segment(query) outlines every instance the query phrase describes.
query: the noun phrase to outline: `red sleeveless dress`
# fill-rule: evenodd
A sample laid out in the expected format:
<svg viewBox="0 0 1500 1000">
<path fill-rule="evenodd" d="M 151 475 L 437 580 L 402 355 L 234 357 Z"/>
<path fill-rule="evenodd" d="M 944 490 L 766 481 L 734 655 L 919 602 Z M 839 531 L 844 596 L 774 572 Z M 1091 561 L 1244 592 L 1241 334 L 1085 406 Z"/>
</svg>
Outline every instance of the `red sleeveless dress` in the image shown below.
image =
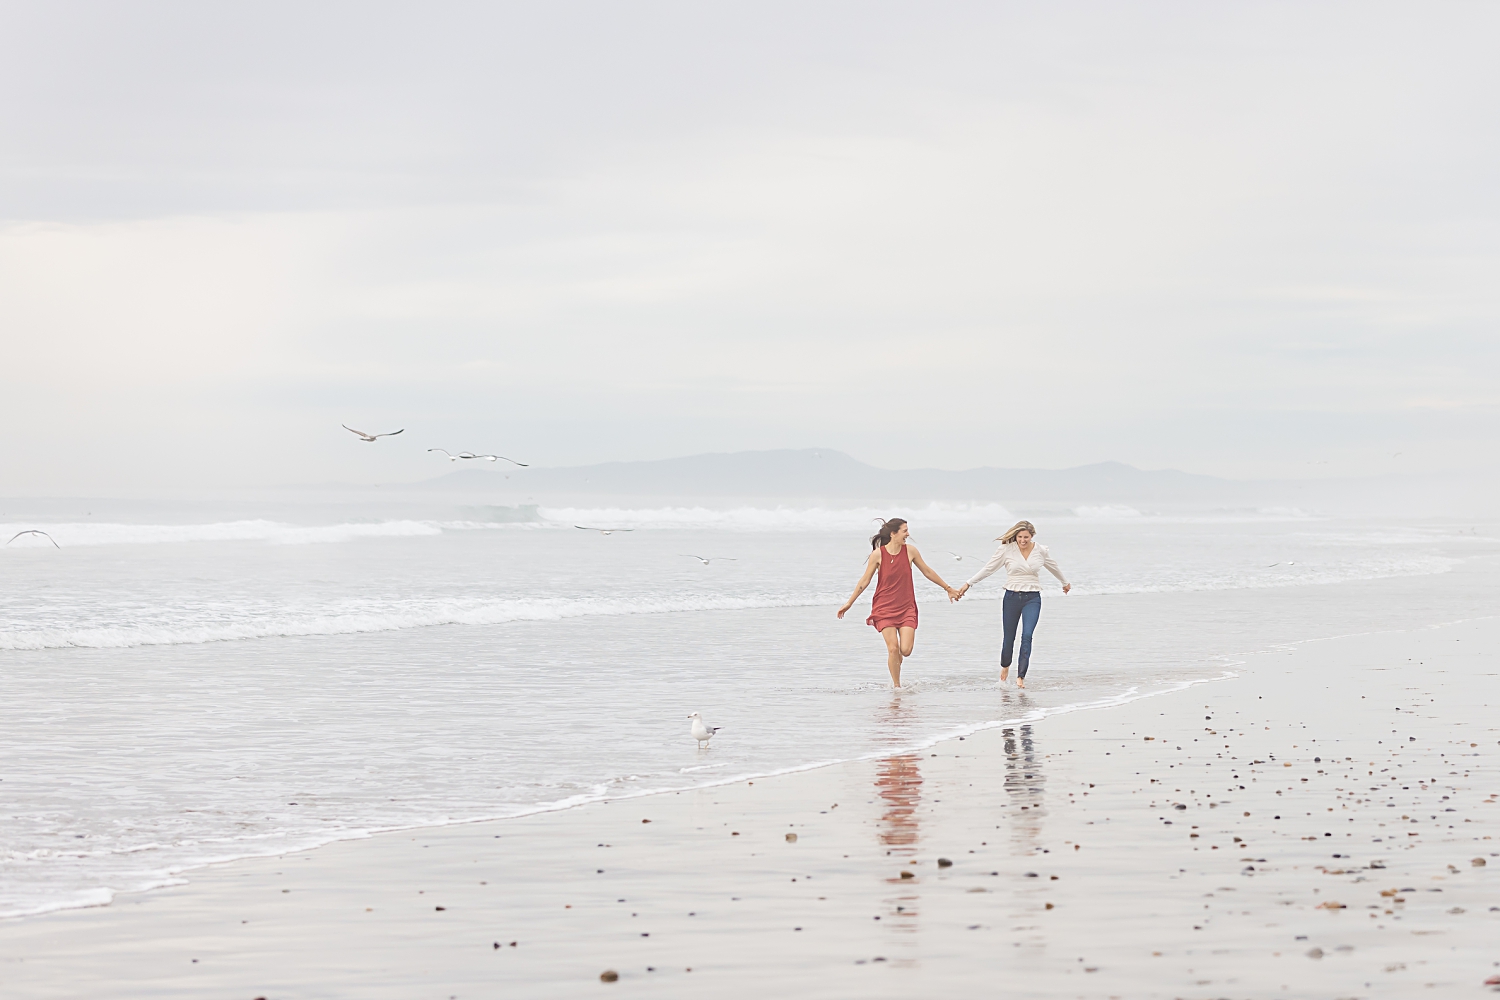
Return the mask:
<svg viewBox="0 0 1500 1000">
<path fill-rule="evenodd" d="M 894 557 L 882 544 L 877 550 L 881 558 L 877 586 L 867 624 L 880 631 L 890 627 L 905 627 L 916 628 L 918 624 L 918 612 L 914 594 L 911 561 L 904 545 Z"/>
</svg>

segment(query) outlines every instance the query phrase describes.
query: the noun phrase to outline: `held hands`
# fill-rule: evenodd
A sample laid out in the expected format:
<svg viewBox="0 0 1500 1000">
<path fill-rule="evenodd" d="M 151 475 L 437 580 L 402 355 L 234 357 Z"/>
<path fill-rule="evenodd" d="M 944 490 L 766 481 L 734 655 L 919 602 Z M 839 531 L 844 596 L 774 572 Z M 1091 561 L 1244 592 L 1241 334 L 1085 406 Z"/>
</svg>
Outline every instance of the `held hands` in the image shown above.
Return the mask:
<svg viewBox="0 0 1500 1000">
<path fill-rule="evenodd" d="M 969 588 L 967 583 L 958 588 L 949 588 L 948 593 L 950 598 L 950 602 L 956 602 L 962 598 Z"/>
<path fill-rule="evenodd" d="M 1071 584 L 1064 584 L 1062 589 L 1064 594 L 1067 594 L 1071 589 Z"/>
</svg>

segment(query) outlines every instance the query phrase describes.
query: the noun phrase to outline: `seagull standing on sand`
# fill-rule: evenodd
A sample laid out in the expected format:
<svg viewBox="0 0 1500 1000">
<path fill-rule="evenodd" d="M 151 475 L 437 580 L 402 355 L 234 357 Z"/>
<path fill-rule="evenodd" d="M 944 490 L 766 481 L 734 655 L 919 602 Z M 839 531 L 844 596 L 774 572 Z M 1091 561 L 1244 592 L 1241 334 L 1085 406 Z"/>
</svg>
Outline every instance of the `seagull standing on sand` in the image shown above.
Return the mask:
<svg viewBox="0 0 1500 1000">
<path fill-rule="evenodd" d="M 723 561 L 737 561 L 736 557 L 704 557 L 693 554 L 679 554 L 679 555 L 696 559 L 700 561 L 703 565 L 708 566 L 711 562 L 716 560 Z"/>
<path fill-rule="evenodd" d="M 703 722 L 699 713 L 695 712 L 688 717 L 692 720 L 691 729 L 691 735 L 698 743 L 700 749 L 704 748 L 713 736 L 721 727 L 707 727 Z"/>
<path fill-rule="evenodd" d="M 37 529 L 26 529 L 18 532 L 9 539 L 6 544 L 8 545 L 15 540 L 23 535 L 38 535 L 47 538 L 56 548 L 61 548 L 47 532 Z"/>
<path fill-rule="evenodd" d="M 428 452 L 439 452 L 445 455 L 450 461 L 465 460 L 484 460 L 493 462 L 502 459 L 512 464 L 522 467 L 528 467 L 526 463 L 521 463 L 503 456 L 491 454 L 478 454 L 470 452 L 464 452 L 452 454 L 441 448 L 429 448 Z"/>
<path fill-rule="evenodd" d="M 375 442 L 379 437 L 394 436 L 404 432 L 404 428 L 394 432 L 388 432 L 376 434 L 370 434 L 353 428 L 346 425 L 341 425 L 346 429 L 357 435 L 365 442 Z"/>
</svg>

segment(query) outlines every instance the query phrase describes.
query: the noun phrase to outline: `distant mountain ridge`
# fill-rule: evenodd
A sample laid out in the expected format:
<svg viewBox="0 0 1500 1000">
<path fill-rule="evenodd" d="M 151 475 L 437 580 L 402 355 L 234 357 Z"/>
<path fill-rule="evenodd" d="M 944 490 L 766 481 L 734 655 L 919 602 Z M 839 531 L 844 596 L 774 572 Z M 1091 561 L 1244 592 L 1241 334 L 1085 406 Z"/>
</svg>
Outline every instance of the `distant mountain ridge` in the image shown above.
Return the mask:
<svg viewBox="0 0 1500 1000">
<path fill-rule="evenodd" d="M 1244 498 L 1248 484 L 1172 470 L 1147 471 L 1112 461 L 1059 470 L 982 468 L 959 471 L 930 469 L 882 470 L 830 448 L 703 454 L 655 461 L 606 463 L 587 466 L 501 470 L 466 469 L 411 486 L 415 489 L 469 491 L 501 488 L 536 495 L 711 498 L 721 497 L 846 500 L 879 498 L 944 499 L 999 502 L 1021 498 L 1111 503 L 1166 501 L 1207 502 Z"/>
</svg>

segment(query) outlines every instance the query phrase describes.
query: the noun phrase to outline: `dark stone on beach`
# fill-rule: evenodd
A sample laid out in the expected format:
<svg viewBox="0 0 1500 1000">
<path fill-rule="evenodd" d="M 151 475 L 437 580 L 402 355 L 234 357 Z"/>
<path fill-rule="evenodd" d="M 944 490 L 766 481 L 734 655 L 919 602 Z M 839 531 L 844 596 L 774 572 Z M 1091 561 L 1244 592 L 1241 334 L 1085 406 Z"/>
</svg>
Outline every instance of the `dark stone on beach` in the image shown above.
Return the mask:
<svg viewBox="0 0 1500 1000">
<path fill-rule="evenodd" d="M 900 879 L 910 879 L 914 878 L 914 873 L 907 871 L 900 871 Z"/>
<path fill-rule="evenodd" d="M 1184 804 L 1178 803 L 1180 804 L 1175 804 L 1173 808 L 1177 810 L 1186 810 L 1187 806 Z"/>
<path fill-rule="evenodd" d="M 1476 857 L 1471 860 L 1471 866 L 1478 867 L 1483 867 L 1487 865 L 1487 860 L 1482 857 Z"/>
<path fill-rule="evenodd" d="M 951 867 L 953 864 L 952 860 L 940 857 L 937 862 L 939 868 Z"/>
<path fill-rule="evenodd" d="M 790 832 L 785 835 L 786 842 L 791 843 L 795 843 L 798 839 L 798 835 L 795 833 L 790 833 Z"/>
<path fill-rule="evenodd" d="M 436 906 L 435 909 L 437 911 L 445 911 L 447 907 L 441 906 Z"/>
<path fill-rule="evenodd" d="M 649 819 L 642 819 L 642 823 L 644 824 L 653 822 Z"/>
<path fill-rule="evenodd" d="M 619 978 L 619 974 L 614 970 L 606 970 L 600 974 L 600 980 L 604 982 L 616 982 Z"/>
</svg>

